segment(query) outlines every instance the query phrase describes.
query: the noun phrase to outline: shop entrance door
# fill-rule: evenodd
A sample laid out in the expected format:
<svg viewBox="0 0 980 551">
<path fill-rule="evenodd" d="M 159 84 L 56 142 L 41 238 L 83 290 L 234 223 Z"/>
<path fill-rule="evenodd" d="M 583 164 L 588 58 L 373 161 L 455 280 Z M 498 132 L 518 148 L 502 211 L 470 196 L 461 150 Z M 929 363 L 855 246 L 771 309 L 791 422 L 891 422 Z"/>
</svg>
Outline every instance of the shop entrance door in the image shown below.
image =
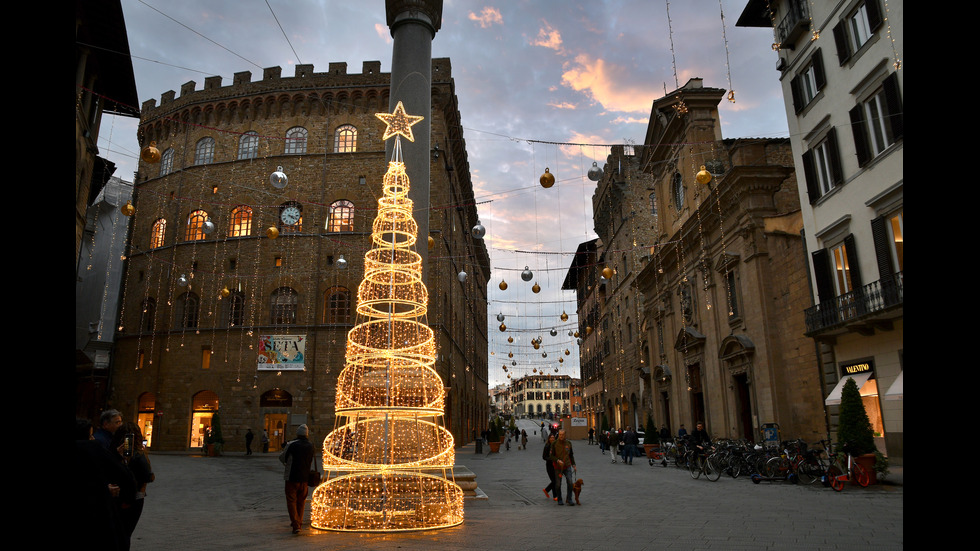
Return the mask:
<svg viewBox="0 0 980 551">
<path fill-rule="evenodd" d="M 747 379 L 747 375 L 741 374 L 734 377 L 736 396 L 736 403 L 741 426 L 740 436 L 751 442 L 755 442 L 755 434 L 752 425 L 752 412 L 750 394 Z"/>
<path fill-rule="evenodd" d="M 287 414 L 283 413 L 269 413 L 265 415 L 265 429 L 269 436 L 270 442 L 269 451 L 277 452 L 282 449 L 285 440 L 286 442 Z"/>
</svg>

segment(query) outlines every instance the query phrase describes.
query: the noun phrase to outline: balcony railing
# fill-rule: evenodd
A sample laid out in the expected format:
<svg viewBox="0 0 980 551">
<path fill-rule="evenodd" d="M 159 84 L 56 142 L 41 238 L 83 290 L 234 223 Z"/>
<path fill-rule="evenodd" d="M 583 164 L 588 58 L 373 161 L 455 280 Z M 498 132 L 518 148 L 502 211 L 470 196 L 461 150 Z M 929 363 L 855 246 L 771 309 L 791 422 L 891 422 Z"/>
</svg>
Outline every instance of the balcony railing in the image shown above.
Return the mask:
<svg viewBox="0 0 980 551">
<path fill-rule="evenodd" d="M 801 0 L 791 0 L 787 5 L 788 12 L 777 25 L 776 34 L 779 42 L 787 46 L 791 46 L 804 30 L 808 29 L 809 17 L 807 3 Z"/>
<path fill-rule="evenodd" d="M 886 278 L 864 286 L 859 289 L 823 302 L 806 310 L 805 315 L 808 337 L 830 329 L 846 326 L 849 323 L 872 317 L 879 313 L 902 306 L 904 293 L 903 284 L 903 272 L 899 272 Z"/>
</svg>

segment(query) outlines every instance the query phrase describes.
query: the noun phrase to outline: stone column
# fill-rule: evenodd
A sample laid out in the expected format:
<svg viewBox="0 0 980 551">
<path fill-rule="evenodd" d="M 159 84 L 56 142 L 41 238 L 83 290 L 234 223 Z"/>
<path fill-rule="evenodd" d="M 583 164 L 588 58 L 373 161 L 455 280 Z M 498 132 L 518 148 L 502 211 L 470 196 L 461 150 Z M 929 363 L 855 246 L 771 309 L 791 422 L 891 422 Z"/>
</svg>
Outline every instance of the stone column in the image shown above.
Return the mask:
<svg viewBox="0 0 980 551">
<path fill-rule="evenodd" d="M 409 196 L 414 204 L 414 216 L 418 224 L 418 241 L 417 252 L 422 256 L 423 280 L 428 285 L 428 248 L 430 195 L 431 103 L 431 46 L 433 38 L 441 26 L 442 0 L 386 0 L 386 20 L 393 38 L 393 47 L 389 112 L 393 111 L 398 101 L 403 102 L 407 114 L 424 116 L 424 120 L 413 126 L 414 142 L 402 141 L 402 153 L 411 186 Z M 386 159 L 390 161 L 395 140 L 389 140 L 386 144 Z"/>
</svg>

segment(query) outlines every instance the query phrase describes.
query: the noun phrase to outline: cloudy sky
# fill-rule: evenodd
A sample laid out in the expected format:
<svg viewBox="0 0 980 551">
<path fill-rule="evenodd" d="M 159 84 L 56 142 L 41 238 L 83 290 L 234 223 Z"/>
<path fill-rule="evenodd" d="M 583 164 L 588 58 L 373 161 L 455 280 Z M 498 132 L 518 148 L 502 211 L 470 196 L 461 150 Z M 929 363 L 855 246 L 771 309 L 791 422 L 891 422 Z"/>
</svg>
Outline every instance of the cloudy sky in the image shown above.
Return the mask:
<svg viewBox="0 0 980 551">
<path fill-rule="evenodd" d="M 771 30 L 734 27 L 746 0 L 599 0 L 445 0 L 442 27 L 433 41 L 433 56 L 451 58 L 473 182 L 493 268 L 490 290 L 490 385 L 507 380 L 501 367 L 510 349 L 520 361 L 515 377 L 534 368 L 579 376 L 574 344 L 564 326 L 556 339 L 548 335 L 562 310 L 574 314 L 574 294 L 559 291 L 572 256 L 578 244 L 593 238 L 590 199 L 596 185 L 584 176 L 595 159 L 602 165 L 610 144 L 642 143 L 652 102 L 693 77 L 703 77 L 705 86 L 735 89 L 737 102 L 720 104 L 724 138 L 788 136 Z M 257 81 L 266 67 L 282 66 L 284 76 L 293 76 L 292 64 L 313 64 L 316 71 L 326 71 L 329 62 L 347 62 L 349 72 L 359 72 L 363 61 L 380 60 L 383 72 L 390 72 L 392 40 L 385 24 L 384 0 L 208 0 L 188 2 L 122 0 L 140 103 L 193 80 L 202 88 L 205 76 L 220 75 L 229 86 L 234 73 L 249 70 Z M 103 122 L 99 145 L 101 153 L 118 164 L 116 175 L 130 181 L 137 163 L 136 120 L 109 116 Z M 508 327 L 535 331 L 514 334 L 520 346 L 507 347 L 506 334 L 497 331 L 496 313 L 505 313 Z M 519 277 L 526 264 L 543 290 L 537 295 Z M 548 191 L 536 184 L 546 166 L 559 182 Z M 529 347 L 528 340 L 543 335 L 547 359 Z M 555 362 L 566 347 L 574 351 L 562 365 Z M 506 293 L 497 290 L 501 278 L 510 284 Z"/>
</svg>

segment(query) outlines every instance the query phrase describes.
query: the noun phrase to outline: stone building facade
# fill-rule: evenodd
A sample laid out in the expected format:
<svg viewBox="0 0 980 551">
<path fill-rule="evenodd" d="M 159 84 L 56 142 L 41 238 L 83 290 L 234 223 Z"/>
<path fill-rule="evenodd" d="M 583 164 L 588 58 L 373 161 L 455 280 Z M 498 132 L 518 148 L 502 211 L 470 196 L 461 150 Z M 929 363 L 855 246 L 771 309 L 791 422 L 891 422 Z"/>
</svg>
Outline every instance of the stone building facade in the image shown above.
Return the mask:
<svg viewBox="0 0 980 551">
<path fill-rule="evenodd" d="M 572 381 L 571 377 L 567 375 L 527 375 L 511 382 L 510 387 L 510 394 L 514 414 L 520 418 L 532 418 L 553 419 L 570 414 L 571 385 Z"/>
<path fill-rule="evenodd" d="M 641 163 L 650 178 L 650 208 L 655 210 L 655 241 L 636 284 L 643 297 L 647 359 L 650 364 L 648 401 L 656 424 L 665 424 L 675 433 L 682 423 L 690 430 L 697 421 L 704 421 L 711 436 L 761 440 L 764 425 L 777 424 L 782 437 L 814 441 L 826 435 L 816 350 L 805 334 L 805 326 L 798 312 L 809 300 L 803 243 L 800 234 L 802 225 L 790 144 L 786 139 L 754 139 L 722 140 L 717 106 L 727 91 L 704 86 L 694 78 L 681 88 L 654 103 Z M 708 183 L 698 183 L 697 174 L 712 176 Z"/>
<path fill-rule="evenodd" d="M 245 431 L 268 432 L 273 450 L 305 422 L 316 440 L 332 429 L 336 379 L 344 365 L 347 332 L 355 325 L 355 303 L 386 165 L 383 123 L 374 114 L 388 111 L 390 78 L 378 61 L 368 61 L 360 74 L 347 73 L 346 63 L 331 63 L 326 73 L 316 73 L 312 65 L 296 65 L 294 77 L 283 77 L 279 67 L 267 68 L 256 82 L 249 72 L 236 73 L 230 86 L 223 86 L 221 77 L 207 77 L 202 90 L 192 81 L 143 105 L 139 132 L 142 147 L 154 141 L 162 156 L 159 164 L 141 162 L 137 176 L 134 218 L 110 403 L 128 417 L 138 418 L 156 449 L 186 449 L 200 446 L 213 414 L 220 409 L 225 449 L 243 449 Z M 450 60 L 434 59 L 432 69 L 431 210 L 415 214 L 429 217 L 428 322 L 436 331 L 438 352 L 436 367 L 447 390 L 445 421 L 460 446 L 481 430 L 488 415 L 487 392 L 486 282 L 489 278 L 489 260 L 484 243 L 469 233 L 477 218 Z"/>
</svg>

